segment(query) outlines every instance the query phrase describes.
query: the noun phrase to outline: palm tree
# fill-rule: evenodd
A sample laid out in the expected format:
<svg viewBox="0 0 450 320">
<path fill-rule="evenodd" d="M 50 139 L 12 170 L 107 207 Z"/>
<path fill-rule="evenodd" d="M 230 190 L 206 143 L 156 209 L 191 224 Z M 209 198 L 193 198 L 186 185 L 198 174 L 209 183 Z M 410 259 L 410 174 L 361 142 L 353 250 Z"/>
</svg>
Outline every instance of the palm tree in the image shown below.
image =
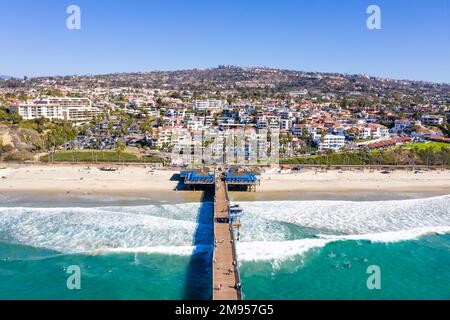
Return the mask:
<svg viewBox="0 0 450 320">
<path fill-rule="evenodd" d="M 118 138 L 116 142 L 116 147 L 117 153 L 119 157 L 119 162 L 121 162 L 121 156 L 124 151 L 126 147 Z"/>
</svg>

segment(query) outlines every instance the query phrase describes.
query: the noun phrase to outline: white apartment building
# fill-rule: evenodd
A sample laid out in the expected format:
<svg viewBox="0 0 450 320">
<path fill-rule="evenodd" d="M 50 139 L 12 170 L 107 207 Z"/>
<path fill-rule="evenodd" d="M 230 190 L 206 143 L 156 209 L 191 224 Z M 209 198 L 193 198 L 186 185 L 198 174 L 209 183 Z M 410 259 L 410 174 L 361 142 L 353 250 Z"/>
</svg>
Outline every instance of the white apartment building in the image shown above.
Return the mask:
<svg viewBox="0 0 450 320">
<path fill-rule="evenodd" d="M 93 107 L 91 100 L 87 98 L 46 97 L 35 101 L 17 104 L 10 107 L 12 110 L 16 110 L 25 120 L 30 120 L 38 118 L 57 119 L 62 120 L 79 121 L 83 121 L 91 119 L 101 113 L 101 108 Z"/>
<path fill-rule="evenodd" d="M 164 123 L 168 125 L 169 126 L 173 126 L 182 124 L 184 120 L 184 118 L 180 117 L 164 117 L 163 119 Z"/>
<path fill-rule="evenodd" d="M 421 121 L 424 125 L 437 126 L 442 125 L 445 121 L 445 120 L 444 116 L 434 115 L 425 115 L 421 117 Z"/>
<path fill-rule="evenodd" d="M 201 129 L 205 127 L 205 118 L 203 117 L 194 117 L 189 119 L 188 120 L 186 124 L 186 125 L 188 129 L 193 131 Z"/>
<path fill-rule="evenodd" d="M 256 123 L 256 127 L 259 129 L 267 129 L 265 128 L 274 129 L 280 129 L 280 120 L 281 120 L 279 116 L 269 115 L 258 116 Z"/>
<path fill-rule="evenodd" d="M 258 117 L 256 123 L 256 127 L 259 129 L 263 129 L 268 128 L 268 124 L 266 118 L 264 117 Z"/>
<path fill-rule="evenodd" d="M 197 100 L 193 102 L 194 106 L 194 109 L 201 111 L 213 110 L 218 111 L 222 110 L 226 105 L 226 102 L 219 100 L 214 99 L 210 99 L 208 100 Z"/>
<path fill-rule="evenodd" d="M 205 119 L 205 125 L 208 126 L 212 126 L 214 124 L 215 118 L 212 116 L 206 116 Z"/>
<path fill-rule="evenodd" d="M 345 146 L 345 138 L 344 136 L 334 135 L 326 135 L 322 138 L 321 136 L 316 136 L 316 142 L 320 151 L 329 150 L 337 151 L 341 149 Z"/>
<path fill-rule="evenodd" d="M 190 136 L 188 130 L 184 128 L 180 127 L 175 127 L 167 126 L 165 127 L 160 127 L 157 131 L 156 143 L 157 147 L 161 148 L 165 145 L 168 145 L 173 146 L 181 143 Z"/>
<path fill-rule="evenodd" d="M 289 130 L 292 126 L 292 120 L 290 119 L 283 119 L 283 117 L 280 121 L 280 129 L 283 130 Z"/>
<path fill-rule="evenodd" d="M 405 119 L 395 120 L 395 124 L 394 128 L 391 129 L 392 132 L 400 132 L 410 128 L 416 125 L 420 125 L 421 123 L 420 121 Z"/>
<path fill-rule="evenodd" d="M 279 114 L 281 118 L 282 119 L 292 119 L 293 117 L 293 112 L 287 111 L 283 111 L 279 113 Z"/>
<path fill-rule="evenodd" d="M 170 108 L 172 109 L 168 109 L 165 111 L 165 115 L 169 117 L 174 117 L 181 118 L 185 117 L 186 113 L 186 109 L 184 108 Z"/>
<path fill-rule="evenodd" d="M 232 119 L 224 117 L 220 117 L 218 120 L 218 122 L 219 126 L 228 127 L 233 126 L 235 123 L 234 119 Z"/>
<path fill-rule="evenodd" d="M 382 125 L 378 124 L 369 123 L 368 126 L 370 129 L 370 137 L 376 139 L 386 139 L 390 138 L 389 129 L 386 127 Z"/>
</svg>

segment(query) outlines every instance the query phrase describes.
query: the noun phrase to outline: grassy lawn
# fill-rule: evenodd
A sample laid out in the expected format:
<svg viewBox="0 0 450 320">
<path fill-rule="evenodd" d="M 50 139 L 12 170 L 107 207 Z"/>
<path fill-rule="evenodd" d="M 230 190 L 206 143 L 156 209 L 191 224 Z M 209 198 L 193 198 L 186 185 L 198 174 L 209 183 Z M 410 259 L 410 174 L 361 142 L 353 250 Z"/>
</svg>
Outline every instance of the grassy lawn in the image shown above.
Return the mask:
<svg viewBox="0 0 450 320">
<path fill-rule="evenodd" d="M 48 162 L 52 161 L 57 162 L 145 162 L 154 163 L 161 162 L 160 158 L 152 156 L 145 156 L 141 158 L 134 154 L 124 152 L 120 154 L 115 151 L 100 151 L 96 150 L 92 151 L 84 150 L 86 151 L 58 151 L 52 155 L 46 155 L 41 157 L 40 161 L 44 162 Z"/>
<path fill-rule="evenodd" d="M 334 165 L 344 165 L 342 164 L 351 165 L 360 165 L 364 164 L 364 160 L 363 160 L 358 152 L 349 152 L 345 153 L 334 153 L 327 155 L 314 155 L 280 159 L 280 164 L 316 164 L 327 165 L 325 164 Z"/>
<path fill-rule="evenodd" d="M 338 153 L 334 153 L 327 155 L 319 155 L 280 159 L 280 163 L 285 164 L 299 164 L 342 165 L 363 165 L 376 164 L 389 165 L 400 164 L 407 165 L 410 163 L 410 159 L 414 159 L 414 164 L 431 165 L 438 165 L 444 163 L 450 163 L 449 159 L 450 146 L 449 144 L 437 142 L 426 142 L 424 143 L 409 143 L 402 146 L 392 147 L 388 149 L 380 150 L 373 150 L 369 152 L 357 151 Z M 423 151 L 431 149 L 431 154 Z"/>
<path fill-rule="evenodd" d="M 450 144 L 441 142 L 422 142 L 420 143 L 408 143 L 404 145 L 403 144 L 403 148 L 418 148 L 419 150 L 423 150 L 427 149 L 431 147 L 437 152 L 441 151 L 441 150 L 443 147 L 450 148 Z"/>
</svg>

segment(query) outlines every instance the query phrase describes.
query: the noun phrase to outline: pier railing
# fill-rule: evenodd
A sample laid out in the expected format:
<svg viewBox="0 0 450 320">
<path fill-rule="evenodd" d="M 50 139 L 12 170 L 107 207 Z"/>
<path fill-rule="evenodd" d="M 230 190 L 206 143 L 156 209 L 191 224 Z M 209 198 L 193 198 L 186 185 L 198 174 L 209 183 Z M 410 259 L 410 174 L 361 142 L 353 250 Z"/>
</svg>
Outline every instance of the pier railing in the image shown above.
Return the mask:
<svg viewBox="0 0 450 320">
<path fill-rule="evenodd" d="M 243 298 L 242 289 L 242 285 L 240 275 L 240 271 L 239 267 L 237 251 L 236 246 L 236 242 L 237 240 L 232 226 L 230 223 L 230 227 L 231 237 L 233 240 L 232 248 L 233 252 L 233 256 L 236 263 L 235 264 L 234 269 L 235 267 L 235 272 L 236 284 L 239 284 L 239 288 L 237 285 L 236 289 L 238 294 L 238 300 L 242 300 Z"/>
<path fill-rule="evenodd" d="M 234 230 L 232 222 L 230 216 L 230 200 L 228 190 L 228 185 L 229 184 L 225 183 L 225 195 L 228 205 L 228 216 L 230 219 L 230 227 L 231 239 L 233 240 L 232 245 L 233 256 L 235 263 L 234 267 L 234 271 L 236 282 L 236 284 L 239 284 L 240 286 L 236 288 L 238 295 L 238 299 L 241 300 L 243 299 L 242 289 L 242 285 L 240 275 L 240 271 L 239 267 L 237 250 L 236 246 L 237 240 Z"/>
<path fill-rule="evenodd" d="M 214 237 L 215 241 L 213 259 L 213 300 L 241 300 L 242 297 L 239 268 L 237 257 L 236 240 L 233 223 L 230 213 L 230 207 L 228 191 L 228 187 L 224 180 L 218 177 L 215 188 L 214 229 Z"/>
</svg>

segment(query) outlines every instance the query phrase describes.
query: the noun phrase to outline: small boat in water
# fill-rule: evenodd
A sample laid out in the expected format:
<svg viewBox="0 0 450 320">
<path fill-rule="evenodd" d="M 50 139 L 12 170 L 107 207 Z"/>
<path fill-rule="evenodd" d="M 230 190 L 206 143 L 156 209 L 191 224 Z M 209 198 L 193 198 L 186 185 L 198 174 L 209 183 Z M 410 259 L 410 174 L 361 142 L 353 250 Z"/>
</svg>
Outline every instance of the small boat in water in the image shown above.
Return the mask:
<svg viewBox="0 0 450 320">
<path fill-rule="evenodd" d="M 241 209 L 240 205 L 236 204 L 234 205 L 230 205 L 230 209 L 238 210 L 242 211 L 242 207 Z"/>
</svg>

